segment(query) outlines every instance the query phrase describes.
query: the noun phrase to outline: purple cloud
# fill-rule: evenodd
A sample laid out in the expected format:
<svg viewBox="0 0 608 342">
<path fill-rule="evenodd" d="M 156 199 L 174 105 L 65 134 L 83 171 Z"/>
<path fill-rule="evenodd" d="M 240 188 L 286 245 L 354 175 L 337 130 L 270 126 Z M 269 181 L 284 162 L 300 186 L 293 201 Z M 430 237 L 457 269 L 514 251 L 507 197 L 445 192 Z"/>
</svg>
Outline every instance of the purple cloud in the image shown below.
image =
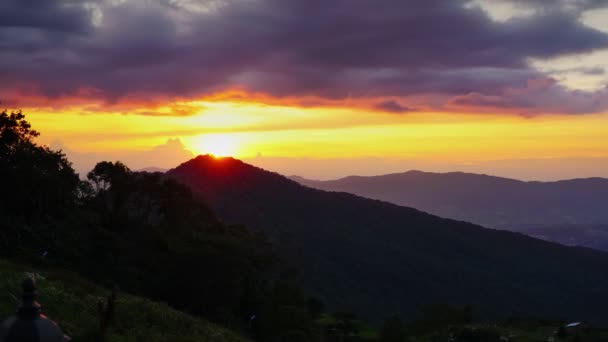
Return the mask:
<svg viewBox="0 0 608 342">
<path fill-rule="evenodd" d="M 508 93 L 515 89 L 527 89 L 529 81 L 548 77 L 527 64 L 530 58 L 543 59 L 588 52 L 608 47 L 608 35 L 580 23 L 580 12 L 603 5 L 605 0 L 580 0 L 575 7 L 564 1 L 552 1 L 551 9 L 502 22 L 492 21 L 481 8 L 467 6 L 466 0 L 342 0 L 160 1 L 156 3 L 139 0 L 114 1 L 30 0 L 7 0 L 0 4 L 0 43 L 3 53 L 0 63 L 0 96 L 18 88 L 53 98 L 74 95 L 87 88 L 110 103 L 129 97 L 149 98 L 158 97 L 175 98 L 205 95 L 236 86 L 275 97 L 313 96 L 328 99 L 431 96 L 444 98 L 443 104 L 484 101 L 466 99 L 475 95 L 496 103 L 503 101 L 507 107 L 513 100 Z M 543 93 L 543 102 L 559 101 L 547 96 L 559 94 L 599 97 L 604 93 L 574 93 L 566 89 Z M 588 109 L 603 110 L 603 100 L 598 100 L 599 105 L 564 112 L 581 112 Z M 535 0 L 525 6 L 545 6 L 547 1 Z M 542 111 L 556 107 L 533 105 L 533 110 Z"/>
<path fill-rule="evenodd" d="M 516 110 L 521 114 L 528 115 L 532 115 L 539 112 L 575 114 L 580 114 L 598 112 L 608 108 L 608 86 L 604 89 L 594 92 L 576 91 L 570 90 L 559 84 L 554 79 L 548 78 L 530 81 L 527 87 L 509 89 L 498 96 L 487 95 L 480 93 L 470 93 L 465 95 L 454 97 L 449 103 L 454 106 L 477 107 L 508 109 Z"/>
<path fill-rule="evenodd" d="M 378 110 L 390 113 L 401 114 L 408 112 L 410 112 L 414 109 L 404 106 L 398 102 L 393 100 L 387 100 L 378 103 L 374 105 L 374 108 Z"/>
</svg>

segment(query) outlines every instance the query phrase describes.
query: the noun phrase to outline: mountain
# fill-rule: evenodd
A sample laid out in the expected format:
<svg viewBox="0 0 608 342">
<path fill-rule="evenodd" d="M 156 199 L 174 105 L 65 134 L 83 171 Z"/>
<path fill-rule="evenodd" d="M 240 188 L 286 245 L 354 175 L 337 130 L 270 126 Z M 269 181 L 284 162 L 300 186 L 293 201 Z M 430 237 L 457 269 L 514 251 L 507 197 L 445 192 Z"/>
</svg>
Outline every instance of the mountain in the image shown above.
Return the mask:
<svg viewBox="0 0 608 342">
<path fill-rule="evenodd" d="M 164 168 L 154 167 L 147 167 L 136 171 L 142 172 L 146 172 L 153 173 L 158 172 L 163 173 L 167 171 L 168 170 Z"/>
<path fill-rule="evenodd" d="M 608 179 L 598 178 L 578 179 L 553 182 L 527 182 L 490 176 L 455 172 L 451 173 L 431 173 L 416 171 L 410 171 L 403 173 L 366 177 L 353 176 L 331 181 L 315 181 L 297 177 L 291 178 L 304 185 L 328 191 L 343 191 L 374 199 L 378 199 L 400 205 L 411 206 L 436 215 L 472 222 L 486 226 L 500 228 L 509 228 L 522 225 L 587 225 L 608 223 L 608 213 L 605 202 L 608 197 Z"/>
<path fill-rule="evenodd" d="M 265 233 L 275 245 L 278 252 L 300 269 L 303 283 L 310 292 L 327 303 L 330 309 L 354 312 L 364 317 L 376 320 L 397 314 L 412 318 L 432 304 L 473 305 L 476 318 L 497 318 L 522 315 L 550 318 L 579 319 L 606 319 L 605 309 L 608 305 L 608 254 L 588 249 L 567 247 L 539 240 L 515 233 L 488 229 L 470 223 L 437 217 L 414 209 L 344 193 L 322 191 L 303 186 L 283 176 L 254 167 L 235 159 L 199 156 L 167 172 L 169 176 L 187 185 L 211 206 L 220 218 L 227 223 L 241 223 Z"/>
<path fill-rule="evenodd" d="M 608 197 L 608 179 L 598 178 L 578 179 L 553 182 L 527 182 L 484 175 L 461 173 L 457 172 L 440 174 L 416 171 L 402 173 L 368 177 L 352 176 L 332 181 L 317 181 L 295 176 L 290 178 L 301 184 L 322 190 L 346 192 L 369 198 L 381 200 L 404 206 L 410 206 L 439 216 L 472 222 L 485 226 L 519 232 L 535 237 L 563 244 L 589 247 L 608 251 L 608 213 L 605 202 Z"/>
</svg>

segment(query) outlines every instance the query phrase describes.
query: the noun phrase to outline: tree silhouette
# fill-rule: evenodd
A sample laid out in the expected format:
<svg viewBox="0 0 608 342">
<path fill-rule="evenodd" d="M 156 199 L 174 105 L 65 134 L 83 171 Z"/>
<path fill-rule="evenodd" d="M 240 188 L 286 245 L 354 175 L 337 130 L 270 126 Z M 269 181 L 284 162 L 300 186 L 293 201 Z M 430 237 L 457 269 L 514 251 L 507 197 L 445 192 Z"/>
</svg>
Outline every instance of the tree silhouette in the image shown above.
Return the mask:
<svg viewBox="0 0 608 342">
<path fill-rule="evenodd" d="M 405 330 L 404 323 L 400 317 L 395 316 L 386 320 L 382 326 L 380 333 L 379 342 L 402 342 L 406 341 L 407 336 Z"/>
<path fill-rule="evenodd" d="M 54 151 L 45 146 L 36 145 L 35 139 L 39 135 L 26 120 L 24 114 L 19 111 L 9 113 L 4 109 L 0 114 L 0 190 L 0 216 L 4 218 L 0 223 L 3 233 L 0 237 L 1 254 L 10 255 L 20 250 L 25 240 L 30 245 L 38 245 L 41 250 L 52 237 L 52 232 L 45 227 L 70 214 L 76 202 L 81 182 L 64 154 L 60 151 Z"/>
<path fill-rule="evenodd" d="M 102 161 L 95 165 L 94 169 L 87 174 L 87 178 L 93 185 L 96 192 L 100 192 L 109 190 L 111 186 L 119 187 L 128 181 L 128 178 L 131 173 L 131 171 L 126 165 L 119 161 L 115 162 Z"/>
<path fill-rule="evenodd" d="M 20 111 L 12 112 L 9 114 L 5 108 L 0 114 L 0 147 L 5 148 L 15 148 L 20 145 L 28 143 L 32 143 L 33 139 L 39 136 L 38 132 L 31 129 L 31 125 L 25 119 L 25 115 Z"/>
</svg>

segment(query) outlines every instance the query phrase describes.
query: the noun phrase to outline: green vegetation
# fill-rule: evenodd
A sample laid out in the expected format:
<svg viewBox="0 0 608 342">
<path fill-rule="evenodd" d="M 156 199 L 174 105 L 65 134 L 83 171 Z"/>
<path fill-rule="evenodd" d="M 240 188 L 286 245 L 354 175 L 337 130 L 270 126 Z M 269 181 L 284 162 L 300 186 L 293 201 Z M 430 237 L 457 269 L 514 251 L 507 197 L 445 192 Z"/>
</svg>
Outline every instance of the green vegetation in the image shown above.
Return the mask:
<svg viewBox="0 0 608 342">
<path fill-rule="evenodd" d="M 193 317 L 173 309 L 167 305 L 122 293 L 118 293 L 114 323 L 110 327 L 106 342 L 146 341 L 151 342 L 202 342 L 206 341 L 229 342 L 247 341 L 243 337 L 202 319 Z M 59 323 L 66 334 L 70 335 L 76 341 L 92 341 L 98 330 L 97 304 L 111 292 L 71 273 L 63 272 L 42 271 L 42 277 L 38 277 L 38 290 L 44 313 Z M 20 284 L 26 271 L 32 272 L 31 268 L 0 260 L 0 317 L 6 317 L 14 313 L 17 305 L 16 300 L 20 293 Z"/>
</svg>

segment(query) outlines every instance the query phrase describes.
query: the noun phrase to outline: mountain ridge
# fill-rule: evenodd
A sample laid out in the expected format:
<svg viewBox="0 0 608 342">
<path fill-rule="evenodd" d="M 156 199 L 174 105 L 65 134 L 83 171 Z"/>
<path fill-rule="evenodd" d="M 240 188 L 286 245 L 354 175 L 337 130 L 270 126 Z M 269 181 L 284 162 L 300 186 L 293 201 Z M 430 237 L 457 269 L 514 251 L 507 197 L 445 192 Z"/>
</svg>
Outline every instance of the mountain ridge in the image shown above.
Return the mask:
<svg viewBox="0 0 608 342">
<path fill-rule="evenodd" d="M 518 312 L 540 317 L 554 317 L 599 319 L 608 303 L 608 297 L 604 290 L 608 285 L 608 277 L 603 271 L 608 265 L 608 254 L 588 249 L 566 247 L 535 239 L 516 233 L 493 230 L 465 222 L 441 218 L 418 210 L 346 193 L 330 192 L 305 187 L 283 176 L 244 163 L 232 158 L 214 158 L 210 156 L 199 156 L 167 172 L 169 176 L 187 185 L 210 205 L 222 220 L 228 223 L 244 224 L 269 236 L 281 253 L 302 270 L 301 277 L 307 290 L 327 303 L 334 310 L 346 310 L 374 320 L 393 314 L 401 314 L 408 318 L 434 303 L 471 304 L 482 317 L 503 318 Z"/>
<path fill-rule="evenodd" d="M 414 169 L 401 172 L 394 172 L 385 174 L 365 176 L 361 175 L 352 175 L 331 179 L 327 179 L 323 180 L 310 178 L 294 174 L 286 177 L 291 179 L 309 182 L 334 182 L 357 179 L 364 179 L 408 175 L 458 175 L 475 176 L 508 181 L 512 181 L 520 183 L 535 184 L 539 183 L 543 184 L 564 183 L 582 181 L 590 181 L 594 180 L 601 181 L 608 181 L 608 178 L 596 176 L 571 178 L 551 181 L 535 180 L 523 180 L 515 178 L 505 177 L 490 174 L 459 171 L 439 172 L 433 172 Z"/>
<path fill-rule="evenodd" d="M 432 173 L 416 171 L 376 176 L 353 176 L 327 181 L 310 180 L 300 177 L 291 178 L 302 184 L 322 190 L 348 192 L 365 197 L 387 201 L 395 204 L 414 207 L 441 216 L 472 222 L 486 226 L 507 229 L 525 225 L 576 224 L 605 224 L 608 220 L 608 213 L 603 208 L 602 202 L 608 197 L 608 179 L 599 177 L 581 178 L 551 182 L 523 181 L 487 175 L 457 172 L 445 173 Z"/>
</svg>

